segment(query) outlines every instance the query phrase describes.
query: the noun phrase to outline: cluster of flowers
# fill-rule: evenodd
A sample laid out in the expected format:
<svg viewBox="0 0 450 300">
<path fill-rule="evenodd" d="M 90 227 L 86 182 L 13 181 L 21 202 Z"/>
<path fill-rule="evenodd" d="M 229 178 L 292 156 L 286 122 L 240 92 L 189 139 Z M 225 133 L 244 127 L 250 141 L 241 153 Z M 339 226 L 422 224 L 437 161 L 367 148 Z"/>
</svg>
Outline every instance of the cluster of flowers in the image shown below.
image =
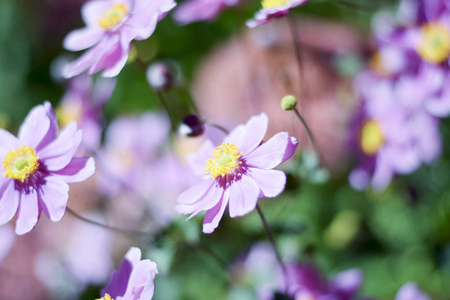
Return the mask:
<svg viewBox="0 0 450 300">
<path fill-rule="evenodd" d="M 437 0 L 429 1 L 421 0 L 401 1 L 397 14 L 379 13 L 374 20 L 374 32 L 377 50 L 373 55 L 367 68 L 355 79 L 355 88 L 363 100 L 353 124 L 356 129 L 352 134 L 355 138 L 353 146 L 358 154 L 358 166 L 350 175 L 350 184 L 357 189 L 364 189 L 369 185 L 378 190 L 384 189 L 395 174 L 407 174 L 412 172 L 424 163 L 430 163 L 440 155 L 441 147 L 438 119 L 450 115 L 450 98 L 448 82 L 450 73 L 449 61 L 450 57 L 450 8 L 447 1 Z"/>
</svg>

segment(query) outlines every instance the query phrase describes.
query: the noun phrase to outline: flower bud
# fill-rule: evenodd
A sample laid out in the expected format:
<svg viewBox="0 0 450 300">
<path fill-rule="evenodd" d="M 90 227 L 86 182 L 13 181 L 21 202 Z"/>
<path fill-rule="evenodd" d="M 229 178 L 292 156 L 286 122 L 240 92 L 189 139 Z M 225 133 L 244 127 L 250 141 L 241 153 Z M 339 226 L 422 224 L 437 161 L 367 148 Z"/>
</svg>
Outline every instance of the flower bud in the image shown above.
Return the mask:
<svg viewBox="0 0 450 300">
<path fill-rule="evenodd" d="M 281 105 L 282 109 L 287 111 L 288 110 L 293 110 L 295 107 L 297 103 L 297 102 L 296 98 L 292 95 L 287 95 L 283 97 L 281 101 Z"/>
<path fill-rule="evenodd" d="M 204 131 L 204 127 L 203 123 L 198 116 L 194 115 L 187 115 L 183 120 L 180 125 L 178 129 L 179 134 L 186 136 L 192 137 L 196 137 L 202 135 Z"/>
<path fill-rule="evenodd" d="M 172 86 L 174 81 L 174 77 L 173 73 L 171 69 L 168 65 L 164 63 L 159 62 L 151 65 L 147 68 L 146 74 L 147 80 L 152 87 L 157 91 L 165 90 L 169 90 Z"/>
</svg>

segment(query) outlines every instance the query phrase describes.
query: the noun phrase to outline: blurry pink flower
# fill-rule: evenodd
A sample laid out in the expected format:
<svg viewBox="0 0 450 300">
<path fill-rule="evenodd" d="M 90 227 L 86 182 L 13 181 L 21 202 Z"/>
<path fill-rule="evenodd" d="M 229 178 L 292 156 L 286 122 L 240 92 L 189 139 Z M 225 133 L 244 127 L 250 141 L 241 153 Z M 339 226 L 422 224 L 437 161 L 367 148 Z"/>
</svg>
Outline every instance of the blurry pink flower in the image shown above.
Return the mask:
<svg viewBox="0 0 450 300">
<path fill-rule="evenodd" d="M 90 76 L 84 74 L 70 79 L 68 88 L 55 111 L 60 126 L 63 127 L 67 125 L 72 121 L 76 121 L 79 127 L 83 132 L 82 148 L 87 148 L 88 151 L 96 150 L 100 146 L 102 131 L 102 109 L 105 102 L 109 100 L 113 92 L 115 85 L 115 80 L 107 78 L 99 78 L 94 82 Z"/>
<path fill-rule="evenodd" d="M 416 283 L 410 282 L 401 287 L 398 291 L 395 297 L 395 300 L 430 300 L 430 298 L 427 294 L 420 290 Z"/>
<path fill-rule="evenodd" d="M 119 269 L 114 272 L 109 283 L 101 292 L 103 296 L 102 300 L 108 300 L 112 299 L 117 300 L 148 300 L 152 299 L 154 292 L 154 279 L 157 273 L 158 273 L 156 264 L 148 259 L 141 260 L 141 252 L 139 248 L 132 247 L 127 253 Z"/>
<path fill-rule="evenodd" d="M 189 0 L 182 3 L 179 7 L 174 13 L 173 18 L 179 23 L 183 25 L 198 21 L 206 21 L 211 20 L 218 16 L 218 14 L 228 7 L 235 6 L 240 0 Z"/>
<path fill-rule="evenodd" d="M 157 22 L 161 19 L 177 4 L 172 0 L 94 0 L 85 3 L 82 9 L 82 17 L 88 27 L 73 31 L 67 35 L 63 43 L 65 48 L 72 51 L 77 51 L 92 47 L 77 60 L 67 65 L 63 73 L 65 77 L 72 77 L 86 70 L 92 74 L 104 69 L 103 77 L 113 77 L 118 75 L 126 63 L 130 49 L 130 44 L 133 39 L 142 40 L 149 38 L 156 28 Z"/>
<path fill-rule="evenodd" d="M 258 197 L 276 197 L 283 191 L 286 181 L 286 175 L 281 170 L 271 170 L 288 159 L 292 156 L 298 144 L 296 139 L 283 132 L 277 134 L 265 143 L 261 144 L 263 138 L 267 131 L 268 119 L 265 114 L 253 117 L 244 125 L 240 125 L 225 137 L 221 145 L 215 145 L 209 140 L 202 145 L 198 153 L 191 155 L 191 164 L 195 174 L 204 176 L 202 182 L 190 188 L 181 194 L 177 200 L 179 204 L 176 208 L 179 213 L 192 214 L 189 219 L 206 210 L 203 226 L 203 233 L 212 233 L 218 224 L 229 201 L 229 211 L 232 218 L 250 213 L 256 206 Z"/>
<path fill-rule="evenodd" d="M 94 159 L 86 157 L 73 157 L 81 142 L 82 134 L 75 122 L 70 123 L 58 136 L 58 128 L 55 114 L 50 104 L 46 101 L 45 105 L 36 106 L 28 115 L 19 130 L 18 139 L 5 130 L 0 129 L 0 157 L 3 162 L 3 175 L 0 179 L 0 225 L 9 222 L 17 212 L 16 233 L 21 234 L 27 233 L 35 227 L 43 210 L 52 222 L 60 221 L 65 212 L 68 199 L 69 183 L 84 181 L 95 172 Z"/>
<path fill-rule="evenodd" d="M 273 20 L 280 18 L 288 14 L 290 9 L 298 6 L 303 4 L 309 0 L 261 0 L 262 9 L 255 14 L 254 19 L 249 20 L 245 23 L 248 27 L 253 28 L 257 26 L 269 23 Z"/>
</svg>

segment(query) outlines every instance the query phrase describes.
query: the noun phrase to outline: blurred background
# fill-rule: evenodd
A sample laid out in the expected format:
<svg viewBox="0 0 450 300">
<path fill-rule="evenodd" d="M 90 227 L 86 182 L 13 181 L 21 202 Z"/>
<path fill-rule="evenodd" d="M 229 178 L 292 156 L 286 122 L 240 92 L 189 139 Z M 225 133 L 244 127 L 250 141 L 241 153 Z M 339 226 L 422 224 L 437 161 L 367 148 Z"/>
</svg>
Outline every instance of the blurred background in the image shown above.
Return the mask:
<svg viewBox="0 0 450 300">
<path fill-rule="evenodd" d="M 226 214 L 213 234 L 201 233 L 202 216 L 188 221 L 175 211 L 176 196 L 195 181 L 185 157 L 198 149 L 206 136 L 188 137 L 176 130 L 185 116 L 196 112 L 190 101 L 195 102 L 203 120 L 216 123 L 230 130 L 262 111 L 270 117 L 267 138 L 280 131 L 287 131 L 300 141 L 296 154 L 281 167 L 289 175 L 285 191 L 275 199 L 260 199 L 260 204 L 271 226 L 285 261 L 311 263 L 326 281 L 344 270 L 359 269 L 363 277 L 357 294 L 351 298 L 393 299 L 403 284 L 414 282 L 432 299 L 450 299 L 450 143 L 450 123 L 447 117 L 433 115 L 438 152 L 409 171 L 395 171 L 384 187 L 357 184 L 348 177 L 362 162 L 361 154 L 353 148 L 362 133 L 358 117 L 365 108 L 367 81 L 357 79 L 373 67 L 374 55 L 388 42 L 376 35 L 381 17 L 398 12 L 399 1 L 313 0 L 290 11 L 297 30 L 296 40 L 300 46 L 302 76 L 300 76 L 287 18 L 250 30 L 244 24 L 261 7 L 258 1 L 244 0 L 224 10 L 212 20 L 182 25 L 173 20 L 173 11 L 159 23 L 154 34 L 147 40 L 133 42 L 129 61 L 117 78 L 106 81 L 100 74 L 67 80 L 60 76 L 61 64 L 80 55 L 63 50 L 62 41 L 70 31 L 84 26 L 80 13 L 84 1 L 32 0 L 1 0 L 0 6 L 0 127 L 15 134 L 30 109 L 48 100 L 54 105 L 61 127 L 74 119 L 78 121 L 86 140 L 80 155 L 95 156 L 97 173 L 86 182 L 71 185 L 68 207 L 88 219 L 126 229 L 144 231 L 147 235 L 117 233 L 83 221 L 68 212 L 60 223 L 51 223 L 44 215 L 33 232 L 15 237 L 13 223 L 0 226 L 3 247 L 0 251 L 0 299 L 95 299 L 130 246 L 140 246 L 145 256 L 159 264 L 154 299 L 261 299 L 260 287 L 274 281 L 269 262 L 257 276 L 248 261 L 256 246 L 268 240 L 256 211 L 233 220 Z M 280 99 L 287 94 L 295 94 L 299 100 L 298 108 L 310 126 L 318 144 L 319 162 L 306 132 L 294 113 L 280 109 Z M 149 81 L 147 66 L 156 66 L 156 78 L 169 82 L 162 88 Z M 75 99 L 89 97 L 89 121 L 80 115 L 85 109 Z M 406 75 L 396 70 L 388 76 L 395 84 Z M 375 86 L 368 93 L 381 92 L 382 86 Z M 415 84 L 425 89 L 429 81 L 421 81 Z M 419 74 L 421 66 L 414 69 L 407 74 Z M 398 21 L 402 30 L 409 27 Z M 447 86 L 444 79 L 440 88 Z"/>
</svg>

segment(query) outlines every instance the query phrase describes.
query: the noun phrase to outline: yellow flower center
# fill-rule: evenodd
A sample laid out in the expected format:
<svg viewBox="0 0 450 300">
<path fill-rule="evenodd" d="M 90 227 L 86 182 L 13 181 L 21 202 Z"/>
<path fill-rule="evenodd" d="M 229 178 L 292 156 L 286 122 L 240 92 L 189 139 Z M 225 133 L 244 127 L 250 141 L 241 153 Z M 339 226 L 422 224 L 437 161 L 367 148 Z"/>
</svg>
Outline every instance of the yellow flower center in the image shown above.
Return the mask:
<svg viewBox="0 0 450 300">
<path fill-rule="evenodd" d="M 450 34 L 448 30 L 442 25 L 438 23 L 429 23 L 421 27 L 422 35 L 422 39 L 420 44 L 417 50 L 418 54 L 426 61 L 435 64 L 437 64 L 442 62 L 449 58 L 450 52 Z"/>
<path fill-rule="evenodd" d="M 39 166 L 39 159 L 36 155 L 36 150 L 31 147 L 27 146 L 23 146 L 18 149 L 11 151 L 7 153 L 3 162 L 3 167 L 6 171 L 3 173 L 4 177 L 22 181 L 23 182 L 37 170 Z"/>
<path fill-rule="evenodd" d="M 264 9 L 268 9 L 280 7 L 290 2 L 289 0 L 262 0 L 261 3 L 261 4 Z"/>
<path fill-rule="evenodd" d="M 364 125 L 361 132 L 361 147 L 364 153 L 368 155 L 372 155 L 376 154 L 384 142 L 384 138 L 380 129 L 377 123 L 372 120 L 368 120 Z"/>
<path fill-rule="evenodd" d="M 233 172 L 242 162 L 238 159 L 242 156 L 242 152 L 239 153 L 238 148 L 233 144 L 223 143 L 214 149 L 212 156 L 207 162 L 205 168 L 205 173 L 207 174 L 209 173 L 214 179 L 219 176 L 224 176 L 227 174 L 232 174 Z"/>
<path fill-rule="evenodd" d="M 117 29 L 122 23 L 125 17 L 127 16 L 129 9 L 126 5 L 122 4 L 115 4 L 107 10 L 104 13 L 102 18 L 98 20 L 99 25 L 105 30 L 108 31 Z"/>
<path fill-rule="evenodd" d="M 63 127 L 67 126 L 70 122 L 75 121 L 79 122 L 80 121 L 82 116 L 81 105 L 77 105 L 73 103 L 68 103 L 70 104 L 64 104 L 59 106 L 55 109 L 55 113 L 57 117 L 58 122 L 61 127 Z"/>
<path fill-rule="evenodd" d="M 115 300 L 113 299 L 112 299 L 110 295 L 106 293 L 104 296 L 104 297 L 97 299 L 95 300 Z"/>
</svg>

